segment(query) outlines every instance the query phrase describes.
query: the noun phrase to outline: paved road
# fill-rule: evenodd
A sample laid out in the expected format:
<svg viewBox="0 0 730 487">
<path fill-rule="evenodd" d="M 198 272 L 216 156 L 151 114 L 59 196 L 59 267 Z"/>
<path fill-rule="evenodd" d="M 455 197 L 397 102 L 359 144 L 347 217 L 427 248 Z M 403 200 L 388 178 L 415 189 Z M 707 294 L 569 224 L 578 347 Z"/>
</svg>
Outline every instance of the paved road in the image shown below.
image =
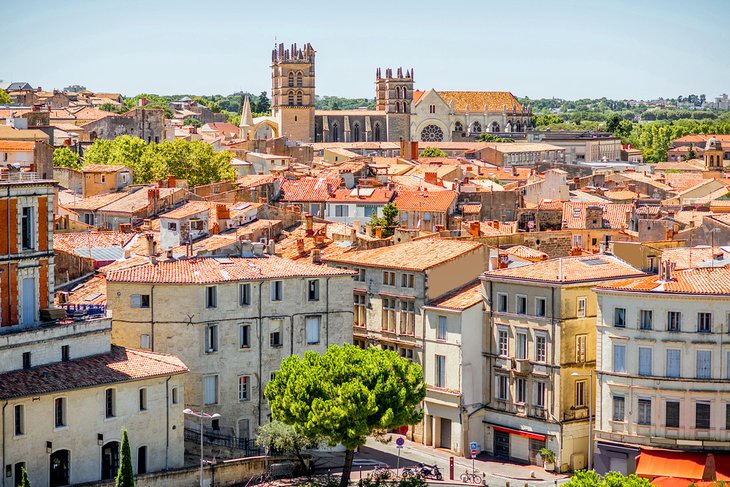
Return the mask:
<svg viewBox="0 0 730 487">
<path fill-rule="evenodd" d="M 377 464 L 385 464 L 393 468 L 413 465 L 420 463 L 430 465 L 437 464 L 445 478 L 444 482 L 429 481 L 433 486 L 466 486 L 458 479 L 464 471 L 472 468 L 472 460 L 455 456 L 454 480 L 449 480 L 449 452 L 406 441 L 400 452 L 400 461 L 398 457 L 398 452 L 393 441 L 388 444 L 383 444 L 369 438 L 366 445 L 356 453 L 351 480 L 356 481 L 362 476 L 366 476 Z M 491 487 L 550 487 L 567 481 L 568 477 L 564 475 L 556 475 L 536 466 L 527 466 L 507 463 L 481 455 L 474 462 L 475 468 L 481 473 L 485 483 Z M 317 469 L 321 472 L 330 470 L 334 473 L 342 466 L 343 453 L 331 453 L 318 456 Z"/>
</svg>

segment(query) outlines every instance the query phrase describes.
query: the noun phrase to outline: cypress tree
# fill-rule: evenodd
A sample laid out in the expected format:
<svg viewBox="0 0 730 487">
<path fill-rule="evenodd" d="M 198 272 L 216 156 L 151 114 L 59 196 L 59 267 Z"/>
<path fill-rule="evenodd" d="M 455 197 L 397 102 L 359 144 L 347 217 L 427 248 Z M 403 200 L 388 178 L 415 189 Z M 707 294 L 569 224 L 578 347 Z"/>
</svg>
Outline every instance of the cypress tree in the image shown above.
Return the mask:
<svg viewBox="0 0 730 487">
<path fill-rule="evenodd" d="M 116 487 L 134 487 L 135 483 L 132 462 L 130 445 L 129 444 L 128 434 L 126 429 L 122 429 L 122 440 L 120 456 L 120 464 L 117 476 L 116 477 Z"/>
</svg>

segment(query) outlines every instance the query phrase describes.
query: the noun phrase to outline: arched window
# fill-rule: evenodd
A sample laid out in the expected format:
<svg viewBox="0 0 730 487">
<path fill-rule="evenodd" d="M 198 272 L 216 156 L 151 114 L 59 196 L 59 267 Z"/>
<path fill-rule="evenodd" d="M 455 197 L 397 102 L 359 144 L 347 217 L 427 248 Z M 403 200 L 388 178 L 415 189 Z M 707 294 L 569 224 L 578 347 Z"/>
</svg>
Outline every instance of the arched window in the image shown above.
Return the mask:
<svg viewBox="0 0 730 487">
<path fill-rule="evenodd" d="M 360 127 L 359 123 L 355 123 L 353 126 L 352 135 L 352 141 L 355 142 L 359 142 L 360 140 Z"/>
<path fill-rule="evenodd" d="M 401 107 L 400 102 L 396 102 L 395 106 L 396 110 L 396 113 L 400 113 L 401 111 Z"/>
<path fill-rule="evenodd" d="M 375 123 L 374 128 L 374 141 L 378 142 L 381 141 L 381 128 L 380 123 Z"/>
<path fill-rule="evenodd" d="M 402 109 L 403 113 L 408 113 L 408 106 L 406 102 L 404 102 L 406 101 L 402 102 Z"/>
<path fill-rule="evenodd" d="M 294 73 L 292 72 L 290 72 L 288 76 L 288 86 L 290 87 L 294 87 Z"/>
<path fill-rule="evenodd" d="M 303 85 L 303 73 L 300 71 L 298 71 L 296 77 L 296 86 L 298 87 L 302 87 Z"/>
<path fill-rule="evenodd" d="M 293 106 L 294 104 L 294 91 L 289 91 L 288 96 L 288 105 Z"/>
<path fill-rule="evenodd" d="M 436 125 L 427 125 L 422 131 L 420 135 L 421 141 L 426 142 L 439 142 L 443 141 L 443 132 L 441 128 Z"/>
<path fill-rule="evenodd" d="M 463 126 L 463 124 L 459 121 L 457 121 L 454 126 L 454 131 L 457 132 L 462 132 L 464 131 Z"/>
<path fill-rule="evenodd" d="M 471 127 L 471 132 L 474 133 L 480 133 L 482 130 L 481 125 L 478 121 L 474 121 Z"/>
<path fill-rule="evenodd" d="M 102 449 L 101 476 L 102 480 L 113 479 L 119 469 L 119 442 L 115 441 L 111 441 L 104 445 Z"/>
<path fill-rule="evenodd" d="M 302 91 L 298 91 L 296 95 L 296 103 L 299 107 L 300 106 L 303 104 L 303 95 Z"/>
<path fill-rule="evenodd" d="M 70 452 L 67 450 L 58 450 L 50 455 L 50 478 L 49 485 L 52 487 L 68 485 L 70 482 Z"/>
<path fill-rule="evenodd" d="M 334 142 L 338 142 L 339 140 L 339 128 L 337 123 L 336 122 L 332 124 L 331 133 L 331 141 Z"/>
<path fill-rule="evenodd" d="M 491 125 L 491 129 L 490 131 L 494 133 L 499 132 L 500 132 L 500 126 L 495 120 Z"/>
<path fill-rule="evenodd" d="M 401 97 L 401 88 L 397 86 L 396 85 L 395 90 L 396 99 L 400 99 Z"/>
<path fill-rule="evenodd" d="M 405 99 L 407 99 L 407 89 L 404 85 L 404 87 L 402 87 L 402 97 Z"/>
</svg>

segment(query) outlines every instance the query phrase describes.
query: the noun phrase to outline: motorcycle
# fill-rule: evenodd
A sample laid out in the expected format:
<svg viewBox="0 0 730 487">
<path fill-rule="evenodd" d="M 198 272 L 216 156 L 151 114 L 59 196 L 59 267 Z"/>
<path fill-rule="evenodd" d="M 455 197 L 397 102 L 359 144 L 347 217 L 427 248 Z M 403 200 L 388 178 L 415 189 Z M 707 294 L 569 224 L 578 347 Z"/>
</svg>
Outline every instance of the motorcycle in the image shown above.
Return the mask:
<svg viewBox="0 0 730 487">
<path fill-rule="evenodd" d="M 424 478 L 432 478 L 436 480 L 443 480 L 443 477 L 439 469 L 437 464 L 430 466 L 422 464 L 419 464 L 420 471 L 420 475 Z"/>
</svg>

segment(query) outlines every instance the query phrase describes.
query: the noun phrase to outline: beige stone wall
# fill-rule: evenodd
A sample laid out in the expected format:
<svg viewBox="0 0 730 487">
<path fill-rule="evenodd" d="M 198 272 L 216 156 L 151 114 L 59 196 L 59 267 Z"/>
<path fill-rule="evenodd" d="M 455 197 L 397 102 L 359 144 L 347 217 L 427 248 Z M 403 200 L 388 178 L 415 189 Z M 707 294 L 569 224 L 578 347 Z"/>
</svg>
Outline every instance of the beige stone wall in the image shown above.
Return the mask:
<svg viewBox="0 0 730 487">
<path fill-rule="evenodd" d="M 114 384 L 110 387 L 115 390 L 116 418 L 105 419 L 105 386 L 73 390 L 58 394 L 49 394 L 10 400 L 4 410 L 5 420 L 0 429 L 5 446 L 4 457 L 0 459 L 1 465 L 14 465 L 19 462 L 25 462 L 32 485 L 40 487 L 48 486 L 50 455 L 47 442 L 51 442 L 51 452 L 70 450 L 70 479 L 72 484 L 100 480 L 102 446 L 98 444 L 98 435 L 103 435 L 103 443 L 121 440 L 121 428 L 128 429 L 135 473 L 137 469 L 137 450 L 139 446 L 147 446 L 147 470 L 152 471 L 182 467 L 184 462 L 183 403 L 171 404 L 171 389 L 177 387 L 181 398 L 183 390 L 182 376 L 177 376 L 165 377 Z M 67 407 L 67 426 L 54 428 L 54 400 L 60 397 L 65 398 Z M 16 405 L 23 405 L 25 434 L 18 436 L 14 434 L 14 413 Z M 139 411 L 139 388 L 147 388 L 147 411 Z"/>
<path fill-rule="evenodd" d="M 222 434 L 252 436 L 255 426 L 266 421 L 269 410 L 263 395 L 264 388 L 284 358 L 310 350 L 322 352 L 331 344 L 352 343 L 352 279 L 349 275 L 329 278 L 329 293 L 327 278 L 320 278 L 320 301 L 308 301 L 306 293 L 307 278 L 284 279 L 282 301 L 271 301 L 271 281 L 251 282 L 251 306 L 239 305 L 239 282 L 219 284 L 217 294 L 218 308 L 205 308 L 205 285 L 161 285 L 108 283 L 108 306 L 113 312 L 113 343 L 140 348 L 141 335 L 149 335 L 154 351 L 173 354 L 182 359 L 192 372 L 187 374 L 185 404 L 197 406 L 202 402 L 202 377 L 218 375 L 218 404 L 206 405 L 206 411 L 220 413 Z M 321 316 L 318 344 L 307 344 L 305 320 L 310 315 Z M 205 350 L 205 332 L 208 325 L 218 326 L 218 350 L 210 353 Z M 150 308 L 144 309 L 130 307 L 131 294 L 150 294 Z M 239 375 L 251 378 L 248 400 L 239 401 Z M 250 326 L 250 347 L 240 348 L 240 334 L 242 325 Z M 270 335 L 277 330 L 281 337 L 282 346 L 271 346 Z M 249 419 L 249 432 L 238 431 L 244 419 Z"/>
<path fill-rule="evenodd" d="M 489 250 L 487 246 L 482 246 L 457 258 L 427 270 L 428 286 L 426 290 L 426 295 L 427 299 L 434 299 L 443 295 L 475 279 L 488 268 Z"/>
</svg>

